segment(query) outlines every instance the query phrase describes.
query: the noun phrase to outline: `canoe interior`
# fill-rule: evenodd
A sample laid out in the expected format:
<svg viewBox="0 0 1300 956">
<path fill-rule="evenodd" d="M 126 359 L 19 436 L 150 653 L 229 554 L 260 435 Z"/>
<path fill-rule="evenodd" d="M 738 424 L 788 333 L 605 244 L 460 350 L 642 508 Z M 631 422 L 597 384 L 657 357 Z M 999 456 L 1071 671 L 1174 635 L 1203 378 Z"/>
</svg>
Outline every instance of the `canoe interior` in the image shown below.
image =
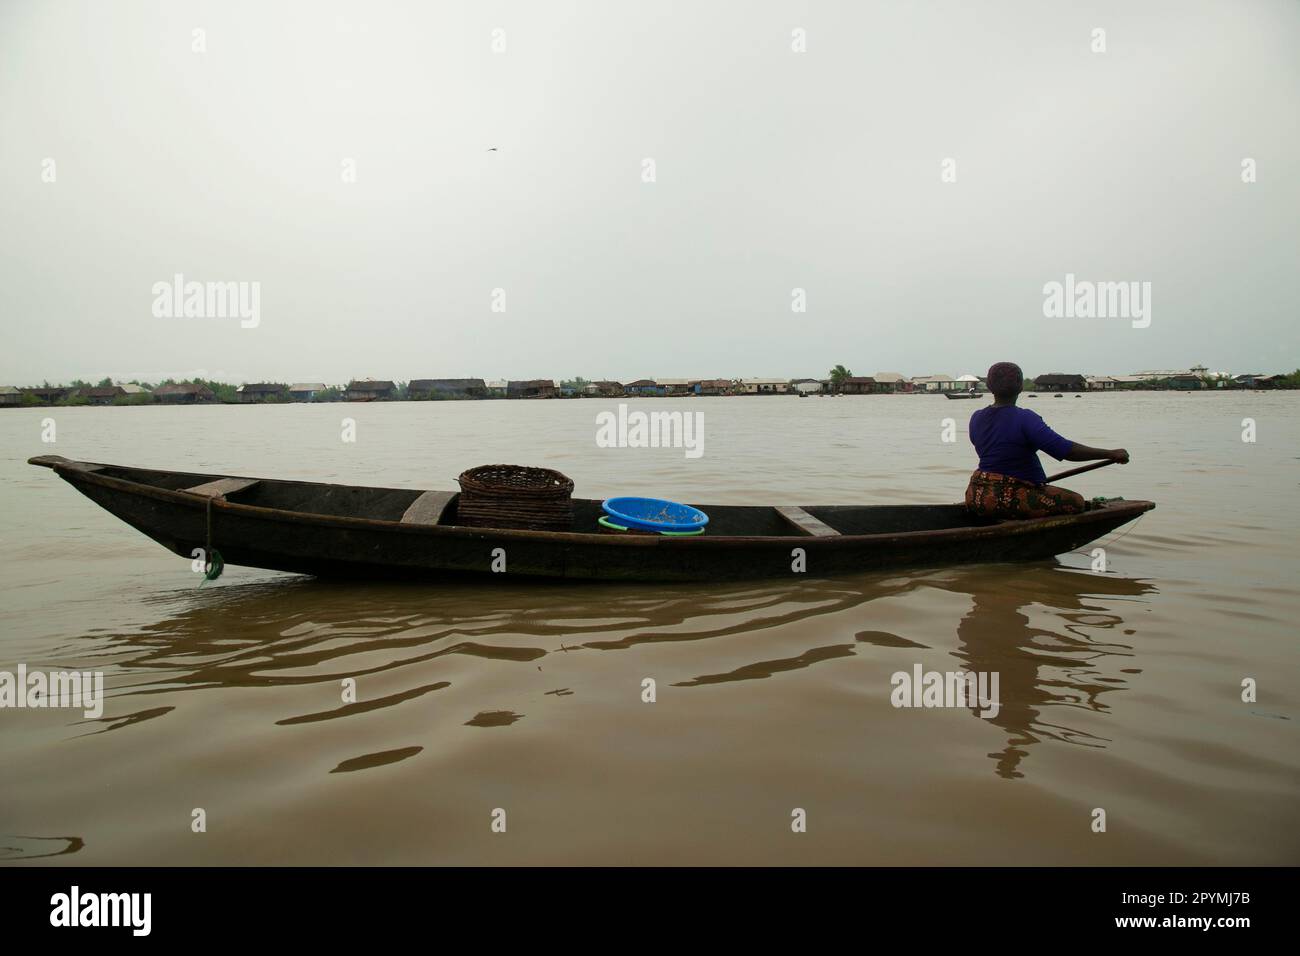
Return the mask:
<svg viewBox="0 0 1300 956">
<path fill-rule="evenodd" d="M 423 491 L 264 479 L 250 487 L 225 496 L 228 502 L 290 512 L 397 522 Z M 976 527 L 992 523 L 973 519 L 959 503 L 950 505 L 804 506 L 807 512 L 842 535 L 877 534 Z M 769 506 L 703 505 L 696 505 L 710 516 L 707 534 L 712 537 L 730 536 L 807 537 Z M 169 490 L 187 489 L 213 479 L 210 474 L 157 471 L 106 465 L 97 474 Z M 575 498 L 573 532 L 602 532 L 597 522 L 603 513 L 600 500 Z M 456 506 L 454 498 L 440 524 L 456 525 Z"/>
<path fill-rule="evenodd" d="M 1079 549 L 1156 506 L 1150 501 L 1114 501 L 1079 515 L 999 522 L 974 522 L 961 505 L 803 506 L 699 506 L 711 516 L 707 534 L 690 538 L 606 533 L 596 523 L 602 512 L 599 500 L 575 499 L 573 525 L 565 531 L 531 531 L 458 526 L 455 495 L 451 493 L 152 470 L 39 455 L 29 463 L 51 468 L 91 500 L 177 555 L 192 559 L 198 547 L 219 550 L 226 564 L 338 578 L 482 575 L 583 580 L 708 581 L 790 577 L 794 573 L 820 577 L 913 567 L 968 563 L 1041 560 Z"/>
</svg>

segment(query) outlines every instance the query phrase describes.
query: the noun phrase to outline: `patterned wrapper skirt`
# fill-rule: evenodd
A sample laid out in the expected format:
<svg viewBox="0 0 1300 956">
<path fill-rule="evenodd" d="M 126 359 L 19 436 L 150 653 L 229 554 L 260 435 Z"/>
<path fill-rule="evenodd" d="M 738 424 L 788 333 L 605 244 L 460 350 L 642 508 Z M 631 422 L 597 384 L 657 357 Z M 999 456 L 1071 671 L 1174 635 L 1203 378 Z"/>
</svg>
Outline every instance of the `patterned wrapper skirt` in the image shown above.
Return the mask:
<svg viewBox="0 0 1300 956">
<path fill-rule="evenodd" d="M 1082 513 L 1086 507 L 1085 499 L 1077 493 L 1051 485 L 1038 485 L 1014 477 L 976 470 L 972 475 L 965 494 L 965 503 L 968 510 L 979 517 L 995 519 L 1023 519 Z"/>
</svg>

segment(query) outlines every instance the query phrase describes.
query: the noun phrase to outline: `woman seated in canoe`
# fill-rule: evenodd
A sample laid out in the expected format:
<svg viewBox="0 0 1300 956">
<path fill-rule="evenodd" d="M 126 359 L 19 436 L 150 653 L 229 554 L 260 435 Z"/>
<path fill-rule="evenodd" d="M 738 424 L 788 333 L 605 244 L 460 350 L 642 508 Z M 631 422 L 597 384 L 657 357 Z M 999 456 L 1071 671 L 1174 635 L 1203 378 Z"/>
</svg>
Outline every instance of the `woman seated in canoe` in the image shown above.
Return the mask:
<svg viewBox="0 0 1300 956">
<path fill-rule="evenodd" d="M 965 496 L 966 508 L 979 517 L 1001 519 L 1022 519 L 1084 512 L 1086 504 L 1082 496 L 1066 489 L 1046 484 L 1046 476 L 1037 455 L 1040 450 L 1056 459 L 1076 462 L 1108 459 L 1125 465 L 1130 459 L 1125 449 L 1102 449 L 1078 444 L 1055 433 L 1037 413 L 1015 405 L 1023 386 L 1023 374 L 1018 365 L 1002 361 L 989 368 L 987 383 L 996 401 L 972 414 L 968 428 L 969 437 L 979 456 L 979 468 L 972 474 Z"/>
</svg>

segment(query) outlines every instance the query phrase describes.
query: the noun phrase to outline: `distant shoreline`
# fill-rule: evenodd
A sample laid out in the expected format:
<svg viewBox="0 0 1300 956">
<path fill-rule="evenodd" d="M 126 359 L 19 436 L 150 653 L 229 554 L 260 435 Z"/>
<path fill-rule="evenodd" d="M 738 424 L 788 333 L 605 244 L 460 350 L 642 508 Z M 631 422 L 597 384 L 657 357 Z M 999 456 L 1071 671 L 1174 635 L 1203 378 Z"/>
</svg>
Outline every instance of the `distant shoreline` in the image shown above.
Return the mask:
<svg viewBox="0 0 1300 956">
<path fill-rule="evenodd" d="M 942 395 L 952 399 L 969 399 L 988 392 L 986 380 L 974 374 L 905 376 L 896 372 L 879 372 L 863 377 L 838 364 L 823 378 L 643 378 L 630 381 L 573 379 L 486 380 L 481 378 L 351 379 L 345 385 L 320 382 L 231 382 L 198 377 L 182 380 L 168 378 L 155 384 L 139 379 L 124 381 L 106 377 L 95 384 L 76 378 L 69 384 L 29 386 L 0 385 L 0 407 L 62 407 L 88 405 L 362 403 L 398 401 L 461 401 L 599 398 L 604 399 L 767 396 L 836 397 L 843 395 Z M 1300 369 L 1284 374 L 1208 372 L 1204 365 L 1185 370 L 1144 371 L 1121 376 L 1050 372 L 1026 377 L 1023 393 L 1084 395 L 1144 391 L 1250 391 L 1300 388 Z"/>
<path fill-rule="evenodd" d="M 833 399 L 848 398 L 947 398 L 946 393 L 934 391 L 888 393 L 778 393 L 707 395 L 692 394 L 672 395 L 629 395 L 619 396 L 573 395 L 538 398 L 470 397 L 425 399 L 421 398 L 272 400 L 228 401 L 219 399 L 181 402 L 155 401 L 75 401 L 0 403 L 0 409 L 53 409 L 107 407 L 123 408 L 280 406 L 285 405 L 365 405 L 420 404 L 455 402 L 516 402 L 600 400 L 607 402 L 694 399 L 748 399 L 766 397 Z M 1023 392 L 1020 399 L 1079 398 L 1097 396 L 1164 394 L 1185 394 L 1189 395 L 1282 393 L 1298 391 L 1293 387 L 1281 386 L 1264 388 L 1237 387 L 1190 389 L 1155 388 L 1136 388 L 1055 392 L 1051 391 Z M 976 399 L 959 398 L 977 402 L 992 398 L 989 392 L 980 392 Z"/>
</svg>

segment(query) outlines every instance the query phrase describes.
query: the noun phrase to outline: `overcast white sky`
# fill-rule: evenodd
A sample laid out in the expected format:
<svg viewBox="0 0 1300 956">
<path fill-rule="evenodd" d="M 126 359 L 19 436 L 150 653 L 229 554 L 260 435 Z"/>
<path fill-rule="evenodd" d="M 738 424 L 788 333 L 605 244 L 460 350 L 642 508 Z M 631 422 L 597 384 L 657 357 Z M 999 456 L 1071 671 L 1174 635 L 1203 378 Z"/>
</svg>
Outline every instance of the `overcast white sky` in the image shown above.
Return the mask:
<svg viewBox="0 0 1300 956">
<path fill-rule="evenodd" d="M 1290 0 L 1127 2 L 620 2 L 188 2 L 0 0 L 0 384 L 197 373 L 238 381 L 437 377 L 819 376 L 837 362 L 861 374 L 983 371 L 993 360 L 1017 360 L 1029 371 L 1123 372 L 1201 364 L 1230 371 L 1289 370 L 1300 364 L 1300 121 L 1300 3 Z M 1151 327 L 1135 330 L 1126 319 L 1045 319 L 1042 286 L 1070 272 L 1085 280 L 1152 282 Z M 152 286 L 178 273 L 188 280 L 261 282 L 261 320 L 155 318 Z M 957 182 L 940 182 L 941 161 L 956 159 Z M 791 312 L 793 288 L 806 289 L 807 313 Z M 506 289 L 506 313 L 490 311 L 492 289 Z M 1242 183 L 1241 161 L 1256 160 L 1258 182 Z M 791 51 L 794 29 L 806 29 L 807 52 Z M 1093 28 L 1105 29 L 1106 53 L 1092 52 Z M 657 182 L 641 181 L 645 157 L 655 160 Z M 495 29 L 504 29 L 506 52 L 492 52 Z M 193 52 L 195 28 L 205 31 L 206 52 Z M 350 157 L 357 182 L 340 175 Z"/>
</svg>

